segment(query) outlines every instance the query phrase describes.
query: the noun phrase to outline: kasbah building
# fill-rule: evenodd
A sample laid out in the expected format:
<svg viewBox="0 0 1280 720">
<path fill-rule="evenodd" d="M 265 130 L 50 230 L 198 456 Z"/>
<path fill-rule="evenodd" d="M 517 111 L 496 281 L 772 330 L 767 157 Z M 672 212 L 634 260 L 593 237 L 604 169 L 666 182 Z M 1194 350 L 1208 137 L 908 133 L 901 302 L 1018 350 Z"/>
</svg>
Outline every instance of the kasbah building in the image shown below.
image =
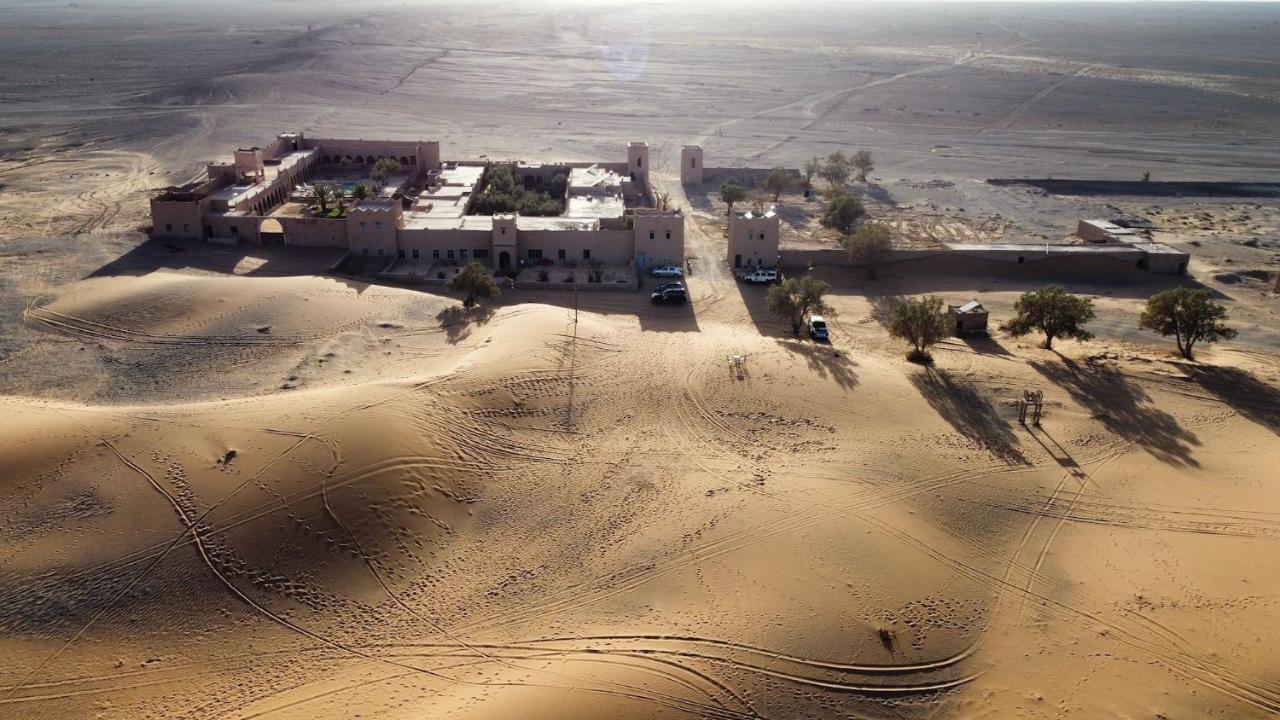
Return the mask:
<svg viewBox="0 0 1280 720">
<path fill-rule="evenodd" d="M 204 179 L 158 191 L 150 201 L 155 236 L 231 244 L 243 243 L 340 248 L 363 270 L 461 265 L 473 259 L 496 271 L 514 272 L 532 265 L 623 267 L 643 272 L 646 268 L 684 262 L 684 214 L 678 209 L 656 207 L 650 180 L 649 146 L 642 141 L 628 144 L 626 162 L 533 164 L 484 161 L 442 161 L 437 141 L 313 139 L 301 133 L 283 133 L 267 146 L 236 150 L 233 161 L 209 163 Z M 473 208 L 495 165 L 509 164 L 516 183 L 528 190 L 563 192 L 560 215 L 539 216 L 510 213 L 480 214 Z M 321 215 L 314 204 L 314 186 L 322 182 L 335 189 L 334 207 L 341 196 L 341 211 Z M 382 159 L 395 160 L 399 168 L 374 182 L 371 169 Z M 351 194 L 359 183 L 373 188 L 369 196 L 357 202 Z"/>
</svg>

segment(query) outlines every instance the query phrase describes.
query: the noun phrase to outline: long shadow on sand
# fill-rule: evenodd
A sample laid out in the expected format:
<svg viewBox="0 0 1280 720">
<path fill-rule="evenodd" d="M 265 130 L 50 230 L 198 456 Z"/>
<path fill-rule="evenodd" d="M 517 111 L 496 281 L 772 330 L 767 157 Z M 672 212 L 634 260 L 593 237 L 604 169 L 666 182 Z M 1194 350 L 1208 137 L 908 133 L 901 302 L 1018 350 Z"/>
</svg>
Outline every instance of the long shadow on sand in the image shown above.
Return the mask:
<svg viewBox="0 0 1280 720">
<path fill-rule="evenodd" d="M 1198 385 L 1243 416 L 1275 433 L 1280 435 L 1280 388 L 1260 380 L 1248 372 L 1238 368 L 1206 366 L 1187 366 L 1186 370 Z"/>
<path fill-rule="evenodd" d="M 328 270 L 346 252 L 338 249 L 263 246 L 259 245 L 215 245 L 191 241 L 151 238 L 91 273 L 88 277 L 141 276 L 159 270 L 182 270 L 193 269 L 230 275 L 275 277 L 328 274 Z"/>
<path fill-rule="evenodd" d="M 809 342 L 796 338 L 781 338 L 776 341 L 780 347 L 805 359 L 810 369 L 822 379 L 830 379 L 846 390 L 856 387 L 858 383 L 858 376 L 853 369 L 858 365 L 849 356 L 828 345 Z"/>
<path fill-rule="evenodd" d="M 1108 431 L 1125 440 L 1136 444 L 1161 461 L 1176 466 L 1199 466 L 1192 456 L 1192 447 L 1201 444 L 1194 434 L 1182 428 L 1173 416 L 1153 405 L 1153 400 L 1147 392 L 1121 373 L 1091 366 L 1083 366 L 1065 358 L 1060 362 L 1031 361 L 1030 365 L 1048 380 L 1066 391 L 1073 400 L 1101 422 Z"/>
<path fill-rule="evenodd" d="M 473 327 L 486 324 L 494 314 L 494 310 L 491 306 L 481 305 L 468 309 L 458 305 L 452 305 L 439 312 L 436 316 L 445 332 L 447 343 L 456 344 L 469 336 Z"/>
<path fill-rule="evenodd" d="M 1008 464 L 1030 464 L 1018 446 L 1019 442 L 1009 421 L 1001 416 L 997 407 L 968 383 L 953 381 L 945 371 L 929 367 L 911 376 L 910 381 L 930 405 L 956 432 L 988 449 L 992 454 Z"/>
</svg>

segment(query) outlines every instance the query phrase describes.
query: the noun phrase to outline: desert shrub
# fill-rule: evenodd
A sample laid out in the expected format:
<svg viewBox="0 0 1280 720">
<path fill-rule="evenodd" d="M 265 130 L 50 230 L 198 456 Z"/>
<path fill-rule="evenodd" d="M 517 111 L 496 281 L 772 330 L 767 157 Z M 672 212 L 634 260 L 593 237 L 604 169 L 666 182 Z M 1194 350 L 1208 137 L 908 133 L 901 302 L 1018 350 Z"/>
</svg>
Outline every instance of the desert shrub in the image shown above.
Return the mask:
<svg viewBox="0 0 1280 720">
<path fill-rule="evenodd" d="M 867 212 L 858 198 L 843 190 L 838 190 L 832 193 L 824 213 L 821 219 L 821 224 L 847 234 L 851 232 L 856 221 Z"/>
<path fill-rule="evenodd" d="M 833 310 L 825 301 L 823 297 L 829 285 L 825 282 L 808 275 L 800 277 L 790 277 L 770 287 L 766 294 L 766 306 L 769 311 L 790 322 L 793 334 L 798 334 L 808 314 L 832 314 Z"/>
<path fill-rule="evenodd" d="M 1057 337 L 1063 337 L 1086 340 L 1093 336 L 1082 326 L 1094 318 L 1095 313 L 1090 299 L 1070 294 L 1062 286 L 1050 285 L 1023 294 L 1015 304 L 1015 317 L 1005 324 L 1005 328 L 1011 335 L 1018 337 L 1037 330 L 1045 335 L 1044 348 L 1051 349 L 1053 340 Z"/>
<path fill-rule="evenodd" d="M 732 214 L 732 209 L 734 204 L 746 199 L 746 189 L 735 179 L 731 178 L 722 184 L 719 191 L 721 200 L 727 204 L 728 214 Z"/>
<path fill-rule="evenodd" d="M 464 293 L 463 306 L 469 309 L 475 305 L 479 299 L 495 297 L 500 293 L 499 289 L 486 269 L 478 262 L 473 260 L 468 262 L 447 284 L 447 289 Z"/>
<path fill-rule="evenodd" d="M 935 296 L 926 296 L 900 303 L 894 307 L 889 325 L 889 332 L 892 337 L 908 340 L 913 346 L 907 357 L 909 361 L 924 363 L 932 361 L 928 348 L 940 340 L 950 335 L 950 323 L 942 311 L 943 299 Z"/>
<path fill-rule="evenodd" d="M 1211 291 L 1206 288 L 1179 287 L 1157 293 L 1149 298 L 1146 309 L 1140 319 L 1140 326 L 1154 331 L 1164 336 L 1174 336 L 1179 353 L 1188 360 L 1193 359 L 1193 347 L 1197 342 L 1211 343 L 1236 337 L 1237 331 L 1222 323 L 1228 316 L 1225 306 L 1213 300 Z"/>
</svg>

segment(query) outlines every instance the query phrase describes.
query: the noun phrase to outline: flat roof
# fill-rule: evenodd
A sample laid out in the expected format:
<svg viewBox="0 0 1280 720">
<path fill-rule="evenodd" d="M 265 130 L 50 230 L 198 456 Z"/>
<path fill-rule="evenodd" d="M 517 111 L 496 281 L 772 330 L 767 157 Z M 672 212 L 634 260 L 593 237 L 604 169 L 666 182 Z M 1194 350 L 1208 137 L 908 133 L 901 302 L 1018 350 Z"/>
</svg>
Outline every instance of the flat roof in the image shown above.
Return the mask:
<svg viewBox="0 0 1280 720">
<path fill-rule="evenodd" d="M 517 216 L 517 230 L 531 231 L 544 230 L 564 230 L 585 231 L 596 230 L 600 227 L 597 219 L 581 219 L 562 217 L 535 217 Z"/>
<path fill-rule="evenodd" d="M 568 200 L 565 217 L 570 218 L 609 218 L 620 217 L 625 214 L 625 202 L 621 197 L 613 196 L 571 196 Z"/>
<path fill-rule="evenodd" d="M 578 191 L 592 191 L 601 192 L 620 191 L 623 179 L 619 173 L 596 165 L 592 165 L 588 167 L 578 167 L 570 169 L 569 186 L 571 192 Z"/>
<path fill-rule="evenodd" d="M 1166 244 L 1157 242 L 1130 242 L 1130 246 L 1152 254 L 1164 254 L 1185 256 L 1189 257 L 1190 253 L 1175 248 Z"/>
<path fill-rule="evenodd" d="M 749 210 L 739 216 L 740 217 L 747 220 L 763 218 L 767 219 L 775 217 L 777 215 L 775 207 L 771 206 L 762 216 L 755 215 L 753 211 Z"/>
<path fill-rule="evenodd" d="M 464 216 L 467 204 L 465 198 L 458 197 L 454 198 L 431 198 L 428 202 L 421 199 L 414 205 L 410 213 L 415 216 L 430 217 L 459 217 Z"/>
<path fill-rule="evenodd" d="M 480 180 L 484 172 L 484 166 L 463 166 L 447 167 L 441 170 L 439 174 L 440 181 L 443 185 L 464 186 L 474 187 Z"/>
<path fill-rule="evenodd" d="M 402 229 L 413 230 L 419 229 L 436 230 L 470 230 L 492 232 L 493 226 L 493 218 L 489 216 L 438 217 L 419 214 L 404 215 Z"/>
</svg>

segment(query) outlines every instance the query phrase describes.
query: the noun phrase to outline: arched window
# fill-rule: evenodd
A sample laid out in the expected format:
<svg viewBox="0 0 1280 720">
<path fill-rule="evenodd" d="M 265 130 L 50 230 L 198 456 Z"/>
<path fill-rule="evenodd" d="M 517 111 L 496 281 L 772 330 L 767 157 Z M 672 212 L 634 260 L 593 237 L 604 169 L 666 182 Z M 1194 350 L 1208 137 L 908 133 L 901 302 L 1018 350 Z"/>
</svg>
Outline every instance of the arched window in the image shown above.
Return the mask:
<svg viewBox="0 0 1280 720">
<path fill-rule="evenodd" d="M 364 164 L 365 160 L 363 156 L 356 156 L 355 160 L 355 164 Z"/>
<path fill-rule="evenodd" d="M 409 164 L 412 165 L 416 165 L 416 155 L 410 155 L 409 158 Z"/>
<path fill-rule="evenodd" d="M 405 166 L 409 165 L 409 161 L 408 160 L 405 156 L 401 156 L 399 159 L 399 163 L 403 166 Z"/>
<path fill-rule="evenodd" d="M 321 160 L 323 164 L 331 164 L 331 157 L 327 155 L 324 155 Z"/>
</svg>

